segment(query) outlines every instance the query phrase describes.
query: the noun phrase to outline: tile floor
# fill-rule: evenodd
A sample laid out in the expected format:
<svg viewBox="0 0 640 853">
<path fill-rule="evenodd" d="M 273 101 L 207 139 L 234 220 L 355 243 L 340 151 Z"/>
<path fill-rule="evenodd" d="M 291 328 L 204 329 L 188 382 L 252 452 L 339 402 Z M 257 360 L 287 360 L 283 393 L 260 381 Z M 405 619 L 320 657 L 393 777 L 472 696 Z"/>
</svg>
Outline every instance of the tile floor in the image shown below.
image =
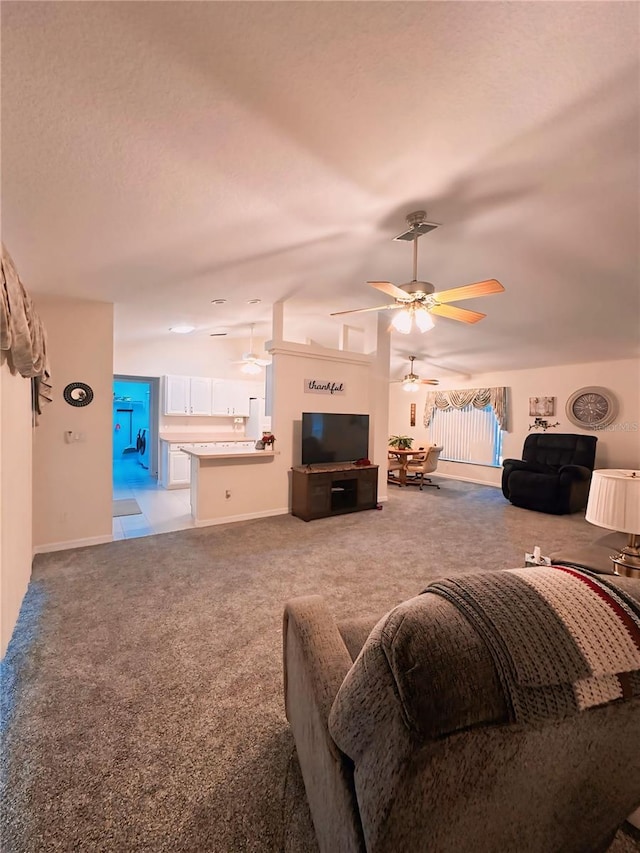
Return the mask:
<svg viewBox="0 0 640 853">
<path fill-rule="evenodd" d="M 113 540 L 133 538 L 188 528 L 195 526 L 191 514 L 189 489 L 166 490 L 160 486 L 138 462 L 137 453 L 113 461 L 113 500 L 135 498 L 143 514 L 113 518 Z"/>
</svg>

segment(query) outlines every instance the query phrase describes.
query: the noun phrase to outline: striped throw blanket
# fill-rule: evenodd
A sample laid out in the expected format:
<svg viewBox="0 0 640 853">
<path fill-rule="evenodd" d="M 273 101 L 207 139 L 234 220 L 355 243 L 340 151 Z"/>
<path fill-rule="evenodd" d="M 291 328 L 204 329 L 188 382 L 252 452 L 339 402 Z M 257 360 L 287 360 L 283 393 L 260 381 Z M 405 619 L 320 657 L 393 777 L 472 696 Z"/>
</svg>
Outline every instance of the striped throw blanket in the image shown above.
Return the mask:
<svg viewBox="0 0 640 853">
<path fill-rule="evenodd" d="M 640 603 L 604 577 L 584 570 L 559 566 L 550 566 L 460 576 L 431 583 L 424 592 L 444 597 L 458 608 L 483 638 L 494 660 L 512 718 L 515 722 L 528 723 L 569 716 L 591 707 L 640 696 Z"/>
</svg>

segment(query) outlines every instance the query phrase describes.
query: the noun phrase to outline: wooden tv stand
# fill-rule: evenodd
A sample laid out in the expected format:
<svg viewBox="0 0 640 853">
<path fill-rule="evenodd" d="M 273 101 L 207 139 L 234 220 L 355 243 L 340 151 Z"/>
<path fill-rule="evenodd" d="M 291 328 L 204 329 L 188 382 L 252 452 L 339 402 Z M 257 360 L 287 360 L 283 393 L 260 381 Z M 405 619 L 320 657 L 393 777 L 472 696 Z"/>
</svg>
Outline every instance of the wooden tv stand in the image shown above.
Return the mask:
<svg viewBox="0 0 640 853">
<path fill-rule="evenodd" d="M 297 466 L 292 468 L 292 515 L 307 521 L 320 518 L 374 508 L 377 506 L 378 465 L 358 466 L 350 464 L 330 466 Z"/>
</svg>

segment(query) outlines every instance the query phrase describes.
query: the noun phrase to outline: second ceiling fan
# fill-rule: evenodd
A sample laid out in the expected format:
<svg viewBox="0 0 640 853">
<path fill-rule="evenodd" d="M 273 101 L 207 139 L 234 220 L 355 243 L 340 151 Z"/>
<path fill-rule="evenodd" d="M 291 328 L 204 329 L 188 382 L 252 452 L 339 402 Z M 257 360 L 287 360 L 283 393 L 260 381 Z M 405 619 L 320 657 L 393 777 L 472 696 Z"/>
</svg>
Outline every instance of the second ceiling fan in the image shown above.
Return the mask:
<svg viewBox="0 0 640 853">
<path fill-rule="evenodd" d="M 249 352 L 243 353 L 241 360 L 232 363 L 243 365 L 240 369 L 243 373 L 250 374 L 257 374 L 261 372 L 262 367 L 269 365 L 270 361 L 260 358 L 257 353 L 253 352 L 253 332 L 254 324 L 250 324 L 250 329 Z"/>
<path fill-rule="evenodd" d="M 409 229 L 394 239 L 398 240 L 413 241 L 413 279 L 409 282 L 398 287 L 389 281 L 367 281 L 369 285 L 393 298 L 394 302 L 372 308 L 356 309 L 346 311 L 334 312 L 330 316 L 386 310 L 398 310 L 391 323 L 396 330 L 406 334 L 410 332 L 414 321 L 421 332 L 426 331 L 434 326 L 431 314 L 471 324 L 475 323 L 484 318 L 485 314 L 448 304 L 458 301 L 505 291 L 503 285 L 494 278 L 443 291 L 436 291 L 433 283 L 417 280 L 417 242 L 419 237 L 439 226 L 426 222 L 426 211 L 417 211 L 407 216 Z"/>
<path fill-rule="evenodd" d="M 391 380 L 395 382 L 401 382 L 402 388 L 404 391 L 411 392 L 418 392 L 421 385 L 427 385 L 436 386 L 439 384 L 439 380 L 435 379 L 421 379 L 413 370 L 416 357 L 412 355 L 409 356 L 410 362 L 410 369 L 409 373 L 405 374 L 402 380 Z"/>
</svg>

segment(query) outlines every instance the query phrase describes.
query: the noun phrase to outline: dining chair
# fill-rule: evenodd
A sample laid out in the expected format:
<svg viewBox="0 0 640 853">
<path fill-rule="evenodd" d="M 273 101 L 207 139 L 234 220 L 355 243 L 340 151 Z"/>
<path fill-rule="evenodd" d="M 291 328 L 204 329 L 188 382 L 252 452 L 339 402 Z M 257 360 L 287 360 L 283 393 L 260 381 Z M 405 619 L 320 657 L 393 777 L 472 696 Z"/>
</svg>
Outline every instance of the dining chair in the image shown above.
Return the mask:
<svg viewBox="0 0 640 853">
<path fill-rule="evenodd" d="M 443 450 L 442 446 L 432 445 L 421 454 L 410 458 L 407 464 L 407 484 L 412 483 L 418 483 L 421 491 L 424 484 L 440 489 L 439 485 L 432 482 L 430 478 L 424 476 L 436 470 L 440 454 Z"/>
</svg>

